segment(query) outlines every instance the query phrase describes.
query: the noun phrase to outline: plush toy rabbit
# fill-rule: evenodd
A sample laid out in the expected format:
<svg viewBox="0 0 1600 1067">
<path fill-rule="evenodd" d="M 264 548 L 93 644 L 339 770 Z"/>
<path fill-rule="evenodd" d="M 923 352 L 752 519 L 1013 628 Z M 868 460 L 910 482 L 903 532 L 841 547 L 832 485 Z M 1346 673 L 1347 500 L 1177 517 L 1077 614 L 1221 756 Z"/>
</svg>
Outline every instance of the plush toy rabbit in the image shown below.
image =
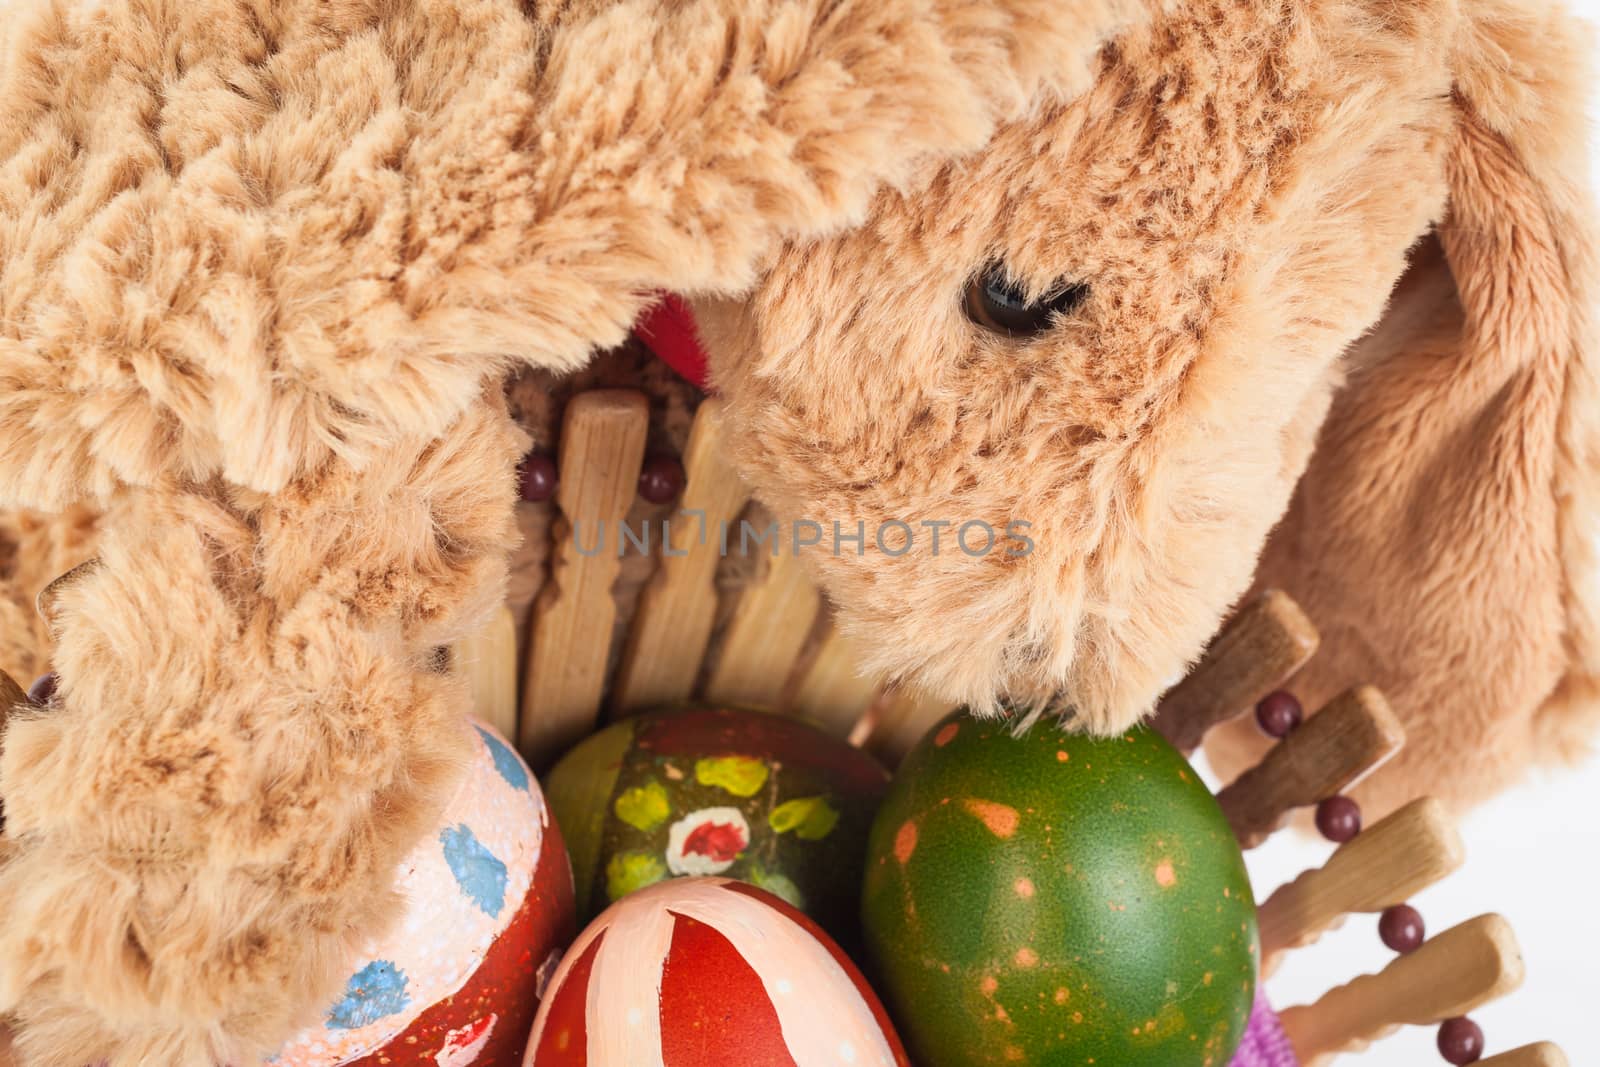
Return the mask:
<svg viewBox="0 0 1600 1067">
<path fill-rule="evenodd" d="M 1027 523 L 1032 552 L 816 555 L 817 574 L 874 666 L 982 707 L 1008 697 L 1112 730 L 1149 711 L 1252 584 L 1282 585 L 1311 610 L 1327 640 L 1302 687 L 1311 700 L 1354 681 L 1377 680 L 1397 701 L 1412 743 L 1386 779 L 1469 802 L 1538 758 L 1581 746 L 1595 719 L 1595 339 L 1579 116 L 1585 45 L 1570 19 L 1539 0 L 647 0 L 157 3 L 11 0 L 0 59 L 0 502 L 16 510 L 0 525 L 0 667 L 25 675 L 48 663 L 60 680 L 47 706 L 12 710 L 0 759 L 0 1014 L 10 1014 L 27 1064 L 252 1063 L 328 1000 L 353 951 L 391 913 L 393 867 L 435 817 L 464 757 L 454 740 L 466 689 L 433 652 L 471 631 L 502 594 L 522 433 L 507 414 L 499 381 L 518 365 L 566 372 L 618 340 L 660 289 L 692 298 L 744 474 L 780 516 L 859 521 Z"/>
</svg>

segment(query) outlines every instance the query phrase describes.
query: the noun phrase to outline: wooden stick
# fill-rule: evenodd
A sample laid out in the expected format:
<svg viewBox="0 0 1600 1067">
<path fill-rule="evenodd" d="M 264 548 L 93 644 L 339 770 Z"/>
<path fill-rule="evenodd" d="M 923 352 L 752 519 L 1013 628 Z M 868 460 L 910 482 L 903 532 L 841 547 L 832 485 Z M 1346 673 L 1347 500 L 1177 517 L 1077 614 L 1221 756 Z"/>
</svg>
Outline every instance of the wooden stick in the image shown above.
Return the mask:
<svg viewBox="0 0 1600 1067">
<path fill-rule="evenodd" d="M 871 735 L 865 742 L 865 747 L 876 753 L 892 769 L 938 720 L 951 711 L 956 706 L 906 685 L 894 688 L 877 708 L 878 718 Z"/>
<path fill-rule="evenodd" d="M 1358 836 L 1340 846 L 1323 867 L 1305 872 L 1273 893 L 1257 910 L 1264 970 L 1269 974 L 1285 951 L 1311 944 L 1348 913 L 1375 913 L 1402 902 L 1461 867 L 1465 850 L 1457 830 L 1441 803 L 1433 798 L 1420 798 L 1360 832 Z"/>
<path fill-rule="evenodd" d="M 723 640 L 716 667 L 706 685 L 705 698 L 710 701 L 776 709 L 790 674 L 814 624 L 822 600 L 797 554 L 780 544 L 778 554 L 771 558 L 765 580 L 742 590 Z"/>
<path fill-rule="evenodd" d="M 598 390 L 579 394 L 566 407 L 560 457 L 561 475 L 556 498 L 562 517 L 556 524 L 551 573 L 535 607 L 518 745 L 533 765 L 540 767 L 593 728 L 601 701 L 616 608 L 611 591 L 619 569 L 620 525 L 634 497 L 646 442 L 649 403 L 642 393 L 623 390 Z"/>
<path fill-rule="evenodd" d="M 473 714 L 488 723 L 502 736 L 508 739 L 518 737 L 517 638 L 514 616 L 510 607 L 502 605 L 494 613 L 488 623 L 476 633 L 460 642 L 453 652 L 454 661 L 466 675 L 471 693 Z"/>
<path fill-rule="evenodd" d="M 720 550 L 720 524 L 735 519 L 748 499 L 748 489 L 726 461 L 721 441 L 721 404 L 710 398 L 699 407 L 684 452 L 686 486 L 678 513 L 670 521 L 670 534 L 658 570 L 641 594 L 612 690 L 610 705 L 617 712 L 633 711 L 689 698 L 698 675 L 716 616 L 717 594 L 713 583 Z"/>
<path fill-rule="evenodd" d="M 510 556 L 505 602 L 512 612 L 518 641 L 519 661 L 525 660 L 531 635 L 531 619 L 538 596 L 545 584 L 552 545 L 551 530 L 555 508 L 551 502 L 524 502 L 517 505 L 516 512 L 517 525 L 523 542 Z"/>
<path fill-rule="evenodd" d="M 1185 755 L 1195 750 L 1211 728 L 1244 712 L 1289 679 L 1314 655 L 1320 641 L 1318 631 L 1294 600 L 1281 591 L 1270 590 L 1240 612 L 1213 641 L 1198 665 L 1163 698 L 1152 725 Z"/>
<path fill-rule="evenodd" d="M 1264 760 L 1218 794 L 1219 801 L 1243 848 L 1255 848 L 1282 825 L 1292 809 L 1312 805 L 1341 792 L 1396 753 L 1405 741 L 1403 729 L 1380 691 L 1365 685 L 1342 694 L 1269 751 Z"/>
<path fill-rule="evenodd" d="M 848 737 L 873 702 L 880 683 L 860 671 L 856 652 L 837 630 L 830 626 L 810 664 L 806 668 L 799 682 L 789 711 L 812 719 L 836 736 Z"/>
<path fill-rule="evenodd" d="M 1481 1060 L 1475 1067 L 1569 1067 L 1568 1058 L 1558 1046 L 1548 1042 L 1540 1042 L 1525 1046 Z"/>
<path fill-rule="evenodd" d="M 1525 969 L 1510 925 L 1498 915 L 1485 915 L 1468 921 L 1433 938 L 1411 954 L 1398 956 L 1380 973 L 1361 977 L 1324 995 L 1314 1005 L 1293 1007 L 1280 1014 L 1281 1022 L 1304 1067 L 1321 1067 L 1340 1053 L 1357 1052 L 1403 1025 L 1434 1025 L 1447 1018 L 1461 1016 L 1521 985 Z"/>
</svg>

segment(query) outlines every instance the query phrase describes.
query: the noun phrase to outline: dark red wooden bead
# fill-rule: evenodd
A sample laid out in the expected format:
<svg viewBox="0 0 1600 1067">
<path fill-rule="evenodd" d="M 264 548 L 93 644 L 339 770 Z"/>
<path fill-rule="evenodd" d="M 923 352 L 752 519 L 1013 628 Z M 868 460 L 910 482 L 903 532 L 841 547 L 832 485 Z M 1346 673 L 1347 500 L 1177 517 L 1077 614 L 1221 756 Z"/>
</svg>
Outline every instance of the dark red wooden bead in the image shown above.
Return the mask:
<svg viewBox="0 0 1600 1067">
<path fill-rule="evenodd" d="M 1303 709 L 1297 698 L 1287 691 L 1279 690 L 1269 694 L 1258 703 L 1255 714 L 1260 729 L 1269 736 L 1281 739 L 1293 731 L 1303 720 Z"/>
<path fill-rule="evenodd" d="M 1460 1017 L 1446 1020 L 1438 1030 L 1437 1044 L 1442 1057 L 1449 1063 L 1458 1067 L 1476 1062 L 1482 1057 L 1484 1046 L 1484 1036 L 1480 1027 L 1468 1018 Z"/>
<path fill-rule="evenodd" d="M 529 453 L 521 462 L 519 469 L 521 499 L 530 502 L 541 502 L 550 499 L 555 493 L 558 482 L 558 469 L 556 463 L 550 456 L 540 453 Z"/>
<path fill-rule="evenodd" d="M 29 689 L 27 695 L 30 702 L 36 705 L 42 706 L 49 703 L 57 688 L 57 675 L 53 672 L 48 672 L 35 679 Z"/>
<path fill-rule="evenodd" d="M 1320 833 L 1329 840 L 1338 843 L 1346 842 L 1354 838 L 1361 831 L 1362 821 L 1359 805 L 1353 800 L 1344 796 L 1334 796 L 1324 800 L 1316 807 L 1315 822 Z"/>
<path fill-rule="evenodd" d="M 1422 914 L 1409 905 L 1401 904 L 1389 908 L 1381 914 L 1378 926 L 1381 939 L 1386 946 L 1397 953 L 1406 954 L 1415 950 L 1425 941 L 1425 926 Z"/>
<path fill-rule="evenodd" d="M 677 499 L 685 487 L 686 477 L 682 464 L 677 457 L 662 454 L 647 457 L 642 466 L 638 481 L 638 493 L 647 501 L 654 504 L 667 504 Z"/>
</svg>

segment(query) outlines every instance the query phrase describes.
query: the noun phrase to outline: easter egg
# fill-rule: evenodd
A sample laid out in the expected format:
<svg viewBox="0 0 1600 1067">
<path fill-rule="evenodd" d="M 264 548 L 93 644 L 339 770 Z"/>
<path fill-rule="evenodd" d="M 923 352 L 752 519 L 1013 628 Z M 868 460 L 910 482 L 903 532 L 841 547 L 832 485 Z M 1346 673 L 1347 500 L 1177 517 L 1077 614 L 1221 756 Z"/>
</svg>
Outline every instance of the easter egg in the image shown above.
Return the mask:
<svg viewBox="0 0 1600 1067">
<path fill-rule="evenodd" d="M 572 855 L 580 921 L 584 921 L 627 893 L 670 877 L 722 875 L 762 887 L 810 914 L 837 937 L 849 940 L 855 927 L 866 841 L 874 811 L 888 785 L 888 774 L 872 757 L 804 721 L 758 711 L 710 706 L 649 713 L 620 721 L 578 744 L 546 776 L 547 793 Z"/>
<path fill-rule="evenodd" d="M 943 719 L 908 755 L 872 828 L 863 899 L 864 934 L 878 986 L 920 1067 L 962 1067 L 1019 1062 L 1042 1067 L 1094 1064 L 1122 1067 L 1224 1067 L 1245 1032 L 1259 967 L 1255 906 L 1241 851 L 1213 795 L 1181 755 L 1156 733 L 1140 728 L 1107 740 L 1066 733 L 1047 720 L 1018 735 L 1008 720 L 977 720 L 959 711 Z"/>
<path fill-rule="evenodd" d="M 696 877 L 665 881 L 629 895 L 603 913 L 578 937 L 554 974 L 530 1036 L 524 1067 L 709 1067 L 727 1065 L 742 1067 L 910 1067 L 880 1002 L 852 963 L 812 920 L 777 897 L 749 885 L 724 878 Z"/>
<path fill-rule="evenodd" d="M 532 774 L 511 747 L 485 724 L 472 725 L 474 759 L 436 829 L 425 837 L 399 868 L 396 885 L 405 899 L 404 912 L 386 936 L 364 947 L 354 963 L 342 995 L 325 1008 L 320 1023 L 293 1037 L 273 1060 L 275 1067 L 329 1067 L 347 1064 L 363 1067 L 498 1067 L 519 1062 L 538 1005 L 541 976 L 547 980 L 575 931 L 570 869 L 561 836 Z"/>
</svg>

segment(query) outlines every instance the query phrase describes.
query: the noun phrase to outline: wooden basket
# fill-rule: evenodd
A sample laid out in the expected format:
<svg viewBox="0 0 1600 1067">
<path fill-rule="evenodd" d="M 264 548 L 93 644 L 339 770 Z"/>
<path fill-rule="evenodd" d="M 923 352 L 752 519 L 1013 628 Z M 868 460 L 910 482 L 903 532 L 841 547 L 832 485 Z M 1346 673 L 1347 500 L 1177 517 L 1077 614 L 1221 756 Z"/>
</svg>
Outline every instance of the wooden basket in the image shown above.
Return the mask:
<svg viewBox="0 0 1600 1067">
<path fill-rule="evenodd" d="M 614 530 L 636 509 L 636 487 L 650 432 L 650 402 L 641 392 L 601 389 L 575 394 L 563 413 L 554 514 L 533 526 L 548 540 L 529 545 L 514 566 L 516 604 L 503 607 L 483 631 L 452 650 L 451 663 L 469 676 L 477 712 L 518 743 L 531 764 L 540 769 L 606 719 L 659 704 L 689 699 L 760 706 L 805 717 L 894 764 L 950 706 L 892 689 L 858 673 L 850 646 L 829 625 L 827 607 L 790 552 L 743 560 L 734 581 L 719 537 L 702 535 L 740 519 L 749 494 L 722 458 L 718 401 L 701 403 L 682 451 L 687 482 L 676 509 L 699 520 L 673 522 L 648 551 L 650 570 L 635 599 L 615 595 L 624 563 L 614 546 L 593 552 L 599 522 Z M 1437 934 L 1413 952 L 1280 1016 L 1303 1065 L 1316 1067 L 1404 1026 L 1434 1026 L 1513 991 L 1524 972 L 1515 937 L 1505 919 L 1489 913 Z M 1312 943 L 1349 914 L 1382 912 L 1458 869 L 1464 860 L 1460 837 L 1440 803 L 1425 796 L 1410 803 L 1334 850 L 1328 861 L 1265 897 L 1259 912 L 1264 970 L 1269 973 L 1287 953 Z M 1243 847 L 1256 848 L 1294 813 L 1339 793 L 1398 751 L 1404 734 L 1380 692 L 1360 686 L 1333 700 L 1218 796 Z M 1291 599 L 1275 592 L 1248 606 L 1219 635 L 1200 664 L 1166 697 L 1157 726 L 1184 752 L 1193 752 L 1209 729 L 1243 712 L 1286 681 L 1317 650 L 1317 631 Z M 1483 1067 L 1557 1067 L 1568 1062 L 1556 1045 L 1540 1043 L 1480 1060 Z M 0 1030 L 0 1067 L 10 1067 L 9 1042 Z"/>
<path fill-rule="evenodd" d="M 651 545 L 656 564 L 626 619 L 612 588 L 621 567 L 615 545 L 593 552 L 600 522 L 614 530 L 631 512 L 651 416 L 645 396 L 624 389 L 575 394 L 565 410 L 558 454 L 560 477 L 548 546 L 534 546 L 541 573 L 521 586 L 532 605 L 525 635 L 508 606 L 479 636 L 454 650 L 454 661 L 470 674 L 478 712 L 518 742 L 529 762 L 541 768 L 608 719 L 658 704 L 690 699 L 755 705 L 805 717 L 894 764 L 950 706 L 907 691 L 897 692 L 858 672 L 849 644 L 829 626 L 827 607 L 791 551 L 745 561 L 731 582 L 727 559 L 739 546 L 701 532 L 738 523 L 749 495 L 722 458 L 720 408 L 713 398 L 700 405 L 682 452 L 687 484 L 676 508 L 697 521 L 671 523 L 669 539 Z M 1422 947 L 1305 1005 L 1286 1008 L 1280 1018 L 1304 1066 L 1316 1067 L 1407 1025 L 1434 1026 L 1509 993 L 1522 983 L 1523 965 L 1513 932 L 1502 917 L 1489 913 L 1437 934 Z M 1377 913 L 1404 901 L 1462 866 L 1464 848 L 1441 803 L 1422 796 L 1335 849 L 1326 863 L 1266 896 L 1259 908 L 1264 971 L 1270 973 L 1288 952 L 1309 945 L 1351 913 Z M 1242 846 L 1253 849 L 1282 827 L 1294 812 L 1340 793 L 1399 751 L 1405 736 L 1381 692 L 1360 686 L 1336 698 L 1218 795 Z M 1291 677 L 1316 652 L 1318 632 L 1290 597 L 1272 592 L 1237 613 L 1193 671 L 1166 697 L 1157 727 L 1184 752 L 1193 752 L 1209 729 L 1244 712 Z M 1556 1067 L 1568 1062 L 1556 1045 L 1540 1043 L 1480 1060 L 1485 1067 Z"/>
</svg>

